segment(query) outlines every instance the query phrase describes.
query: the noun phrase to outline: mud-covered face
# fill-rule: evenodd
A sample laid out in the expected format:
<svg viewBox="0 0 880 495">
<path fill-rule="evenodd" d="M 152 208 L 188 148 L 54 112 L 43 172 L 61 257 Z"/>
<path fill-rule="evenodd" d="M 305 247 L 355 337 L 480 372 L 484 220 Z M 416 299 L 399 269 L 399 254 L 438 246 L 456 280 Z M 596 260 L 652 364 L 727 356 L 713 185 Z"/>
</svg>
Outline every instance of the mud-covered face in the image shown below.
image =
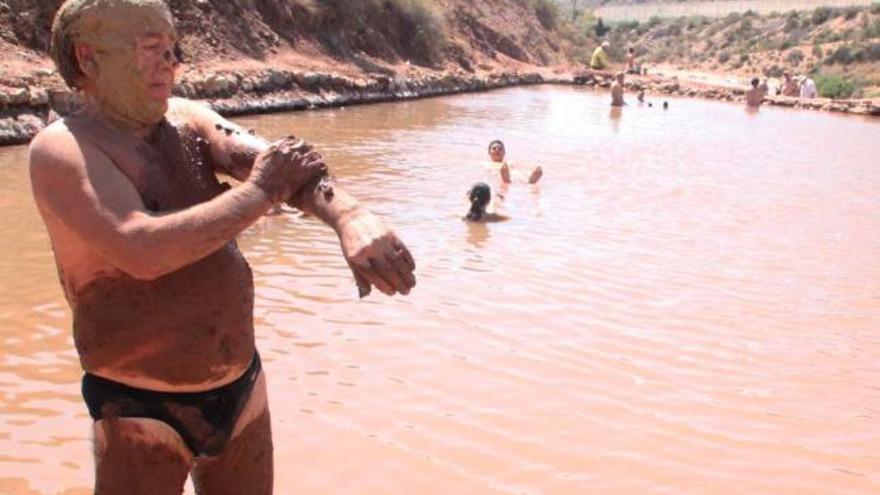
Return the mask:
<svg viewBox="0 0 880 495">
<path fill-rule="evenodd" d="M 156 124 L 164 117 L 173 86 L 177 62 L 174 52 L 176 34 L 170 12 L 162 6 L 150 1 L 136 2 L 129 0 L 113 6 L 94 9 L 84 14 L 77 26 L 77 42 L 91 48 L 92 62 L 83 68 L 91 92 L 102 112 L 124 127 L 141 128 Z"/>
</svg>

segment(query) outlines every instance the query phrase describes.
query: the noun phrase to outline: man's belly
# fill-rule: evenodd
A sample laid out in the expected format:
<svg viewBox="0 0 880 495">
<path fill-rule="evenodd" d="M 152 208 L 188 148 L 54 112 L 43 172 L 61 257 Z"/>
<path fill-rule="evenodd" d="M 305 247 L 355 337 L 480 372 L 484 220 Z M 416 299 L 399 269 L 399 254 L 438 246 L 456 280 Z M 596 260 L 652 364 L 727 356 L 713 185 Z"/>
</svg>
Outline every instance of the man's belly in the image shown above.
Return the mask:
<svg viewBox="0 0 880 495">
<path fill-rule="evenodd" d="M 137 280 L 124 275 L 96 279 L 86 285 L 71 299 L 74 319 L 74 338 L 84 371 L 140 388 L 163 391 L 196 391 L 214 388 L 234 380 L 250 364 L 254 351 L 253 306 L 253 285 L 251 271 L 233 244 L 199 261 L 172 273 L 151 281 Z"/>
</svg>

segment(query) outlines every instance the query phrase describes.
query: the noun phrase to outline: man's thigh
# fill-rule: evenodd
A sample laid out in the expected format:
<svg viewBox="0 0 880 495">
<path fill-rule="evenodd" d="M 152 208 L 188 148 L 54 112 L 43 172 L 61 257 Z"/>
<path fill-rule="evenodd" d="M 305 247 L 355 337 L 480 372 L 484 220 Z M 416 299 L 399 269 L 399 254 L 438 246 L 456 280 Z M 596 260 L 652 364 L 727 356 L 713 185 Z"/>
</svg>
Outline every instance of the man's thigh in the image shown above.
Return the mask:
<svg viewBox="0 0 880 495">
<path fill-rule="evenodd" d="M 221 454 L 214 457 L 196 459 L 192 472 L 194 485 L 199 495 L 235 495 L 239 494 L 258 495 L 268 495 L 272 493 L 274 483 L 273 452 L 270 417 L 266 395 L 265 375 L 261 375 L 234 431 L 232 439 Z"/>
<path fill-rule="evenodd" d="M 122 418 L 97 421 L 94 426 L 96 474 L 95 491 L 96 495 L 136 495 L 140 494 L 163 495 L 181 495 L 192 461 L 192 456 L 176 432 L 164 423 L 149 419 Z"/>
</svg>

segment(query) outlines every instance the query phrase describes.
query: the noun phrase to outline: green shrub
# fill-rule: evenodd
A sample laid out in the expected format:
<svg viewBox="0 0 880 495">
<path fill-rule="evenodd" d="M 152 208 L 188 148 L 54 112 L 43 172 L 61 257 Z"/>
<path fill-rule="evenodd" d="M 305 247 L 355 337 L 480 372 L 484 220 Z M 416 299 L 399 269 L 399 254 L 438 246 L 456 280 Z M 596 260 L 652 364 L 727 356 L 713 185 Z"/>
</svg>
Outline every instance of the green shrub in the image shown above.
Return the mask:
<svg viewBox="0 0 880 495">
<path fill-rule="evenodd" d="M 722 50 L 718 55 L 718 61 L 721 63 L 726 63 L 730 60 L 731 56 L 729 52 L 725 50 Z"/>
<path fill-rule="evenodd" d="M 606 26 L 601 18 L 598 18 L 595 26 L 594 27 L 594 32 L 597 37 L 601 38 L 611 30 Z"/>
<path fill-rule="evenodd" d="M 853 63 L 855 60 L 852 49 L 846 45 L 841 45 L 826 58 L 825 62 L 829 64 L 836 64 L 847 65 Z"/>
<path fill-rule="evenodd" d="M 814 45 L 812 49 L 812 55 L 817 58 L 821 58 L 820 59 L 824 56 L 824 52 L 821 46 L 819 45 Z"/>
<path fill-rule="evenodd" d="M 749 54 L 744 53 L 740 55 L 739 59 L 739 63 L 742 64 L 747 63 L 750 59 L 750 58 Z"/>
<path fill-rule="evenodd" d="M 873 62 L 880 61 L 880 43 L 873 43 L 862 49 L 863 54 L 863 58 L 865 62 Z"/>
<path fill-rule="evenodd" d="M 855 90 L 855 85 L 851 82 L 839 76 L 819 74 L 815 76 L 815 80 L 819 94 L 824 97 L 835 99 L 842 99 L 851 97 Z"/>
<path fill-rule="evenodd" d="M 877 20 L 872 24 L 864 28 L 861 35 L 863 39 L 880 38 L 880 20 Z"/>
<path fill-rule="evenodd" d="M 784 26 L 784 31 L 787 33 L 791 31 L 800 27 L 801 23 L 797 12 L 791 12 L 787 17 L 786 22 Z"/>
<path fill-rule="evenodd" d="M 875 3 L 872 4 L 870 8 L 871 13 L 876 14 L 880 14 L 880 3 L 875 2 Z"/>
<path fill-rule="evenodd" d="M 764 76 L 774 78 L 779 78 L 783 76 L 784 69 L 778 65 L 774 65 L 764 69 Z"/>
<path fill-rule="evenodd" d="M 846 20 L 851 20 L 858 16 L 860 9 L 857 7 L 849 7 L 843 10 L 844 16 Z"/>
<path fill-rule="evenodd" d="M 728 26 L 740 21 L 742 17 L 740 13 L 736 12 L 732 12 L 723 18 L 724 24 Z"/>
<path fill-rule="evenodd" d="M 638 20 L 634 20 L 630 21 L 624 21 L 617 24 L 614 28 L 616 31 L 625 32 L 636 30 L 638 30 L 640 24 Z"/>
<path fill-rule="evenodd" d="M 819 7 L 813 11 L 811 18 L 812 23 L 815 25 L 819 25 L 823 24 L 829 20 L 832 16 L 833 12 L 831 8 L 827 7 Z"/>
<path fill-rule="evenodd" d="M 787 55 L 785 60 L 788 64 L 796 66 L 800 64 L 805 58 L 805 57 L 802 51 L 798 49 L 790 51 Z"/>
<path fill-rule="evenodd" d="M 655 27 L 661 24 L 662 23 L 662 19 L 658 16 L 655 15 L 650 18 L 647 23 L 647 27 L 650 29 Z"/>
</svg>

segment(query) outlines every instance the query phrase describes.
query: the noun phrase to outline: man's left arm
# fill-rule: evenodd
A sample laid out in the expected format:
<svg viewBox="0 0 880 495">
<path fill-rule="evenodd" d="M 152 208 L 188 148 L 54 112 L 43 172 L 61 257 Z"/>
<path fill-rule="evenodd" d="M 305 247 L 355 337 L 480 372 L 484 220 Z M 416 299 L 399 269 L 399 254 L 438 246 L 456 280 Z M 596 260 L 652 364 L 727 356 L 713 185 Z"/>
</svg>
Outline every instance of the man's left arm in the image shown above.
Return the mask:
<svg viewBox="0 0 880 495">
<path fill-rule="evenodd" d="M 334 229 L 339 238 L 343 255 L 352 271 L 361 297 L 368 295 L 373 285 L 387 295 L 401 294 L 406 295 L 416 284 L 414 259 L 402 241 L 377 217 L 368 211 L 352 196 L 336 185 L 332 177 L 327 176 L 302 188 L 288 203 L 304 212 L 315 216 Z M 242 181 L 247 179 L 255 158 L 269 146 L 268 142 L 224 118 L 206 106 L 186 100 L 175 100 L 176 110 L 185 115 L 198 131 L 209 143 L 211 158 L 217 172 L 223 173 Z"/>
</svg>

